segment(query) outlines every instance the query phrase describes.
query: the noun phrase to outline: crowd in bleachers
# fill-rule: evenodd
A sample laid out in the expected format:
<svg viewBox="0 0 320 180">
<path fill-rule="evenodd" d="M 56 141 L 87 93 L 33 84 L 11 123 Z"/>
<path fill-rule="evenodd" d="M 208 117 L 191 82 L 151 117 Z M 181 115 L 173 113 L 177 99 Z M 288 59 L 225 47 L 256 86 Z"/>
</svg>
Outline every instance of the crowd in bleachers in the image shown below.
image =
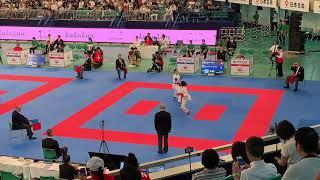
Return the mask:
<svg viewBox="0 0 320 180">
<path fill-rule="evenodd" d="M 158 10 L 164 7 L 166 9 L 171 11 L 175 11 L 179 8 L 187 9 L 191 11 L 200 11 L 201 9 L 212 10 L 221 10 L 222 7 L 220 2 L 215 2 L 211 0 L 206 0 L 204 4 L 199 0 L 185 0 L 181 1 L 169 0 L 43 0 L 45 1 L 37 0 L 30 1 L 24 0 L 0 0 L 0 9 L 17 9 L 21 10 L 28 9 L 45 9 L 57 11 L 58 10 L 109 10 L 130 11 L 141 10 L 143 11 Z"/>
</svg>

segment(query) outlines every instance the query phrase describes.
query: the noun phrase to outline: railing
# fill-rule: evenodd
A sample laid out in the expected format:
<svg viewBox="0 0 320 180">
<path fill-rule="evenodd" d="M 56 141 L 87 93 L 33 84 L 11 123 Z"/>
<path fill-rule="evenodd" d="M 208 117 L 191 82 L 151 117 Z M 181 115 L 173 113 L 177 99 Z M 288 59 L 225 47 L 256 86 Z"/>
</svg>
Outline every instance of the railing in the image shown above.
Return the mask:
<svg viewBox="0 0 320 180">
<path fill-rule="evenodd" d="M 141 164 L 140 165 L 140 169 L 148 169 L 154 167 L 165 166 L 166 164 L 175 162 L 188 159 L 190 156 L 190 158 L 199 157 L 202 155 L 203 151 L 202 149 L 201 151 L 197 151 L 193 152 L 189 155 L 187 154 L 183 154 L 176 156 L 162 159 L 154 161 Z M 191 170 L 187 168 L 181 168 L 185 170 L 181 171 L 177 172 L 177 171 L 172 172 L 172 170 L 179 168 L 177 167 L 173 167 L 160 172 L 155 173 L 153 174 L 152 172 L 151 176 L 155 179 L 159 179 L 168 178 L 175 175 L 180 174 L 187 173 Z M 232 146 L 232 144 L 229 144 L 221 146 L 212 148 L 218 152 L 221 152 L 226 150 L 230 150 Z M 273 141 L 277 139 L 278 138 L 275 133 L 271 135 L 269 135 L 262 137 L 264 141 Z M 199 170 L 204 167 L 199 163 L 198 164 L 198 165 L 192 169 L 194 171 Z M 310 127 L 314 128 L 319 134 L 320 132 L 320 125 L 316 125 Z M 115 171 L 111 171 L 111 175 L 115 176 L 119 174 L 119 170 L 113 170 Z M 182 165 L 185 166 L 187 165 Z"/>
<path fill-rule="evenodd" d="M 55 11 L 56 16 L 56 20 L 63 20 L 86 21 L 111 21 L 118 17 L 121 15 L 122 19 L 126 21 L 144 21 L 165 22 L 172 18 L 171 15 L 166 14 L 164 10 L 155 10 L 146 12 L 134 11 L 121 12 L 117 11 L 109 10 L 64 10 L 60 11 Z M 41 20 L 45 16 L 49 16 L 49 11 L 41 9 L 12 10 L 0 9 L 0 19 L 16 19 L 37 20 Z M 228 18 L 228 11 L 205 11 L 203 12 L 189 12 L 185 15 L 181 15 L 178 22 L 185 21 L 194 21 L 200 19 L 205 20 L 209 20 L 223 18 Z"/>
</svg>

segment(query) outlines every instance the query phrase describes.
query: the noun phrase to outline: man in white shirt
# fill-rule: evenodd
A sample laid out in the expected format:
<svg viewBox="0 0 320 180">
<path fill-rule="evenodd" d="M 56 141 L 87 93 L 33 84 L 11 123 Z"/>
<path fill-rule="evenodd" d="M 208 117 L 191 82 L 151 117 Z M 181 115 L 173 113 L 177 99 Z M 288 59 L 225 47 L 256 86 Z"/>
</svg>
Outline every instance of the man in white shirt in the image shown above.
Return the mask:
<svg viewBox="0 0 320 180">
<path fill-rule="evenodd" d="M 277 51 L 277 49 L 279 45 L 278 46 L 278 41 L 276 41 L 276 43 L 275 41 L 271 47 L 270 46 L 269 53 L 269 58 L 273 66 L 274 63 L 273 58 L 276 57 L 278 49 Z"/>
<path fill-rule="evenodd" d="M 320 169 L 320 158 L 316 153 L 318 149 L 319 137 L 318 133 L 312 128 L 308 127 L 304 127 L 299 129 L 298 129 L 295 135 L 296 145 L 297 150 L 300 155 L 303 158 L 298 162 L 294 164 L 293 164 L 288 168 L 283 177 L 282 180 L 312 180 L 316 179 Z"/>
<path fill-rule="evenodd" d="M 276 175 L 277 175 L 277 170 L 275 166 L 273 164 L 269 163 L 265 163 L 262 157 L 264 153 L 264 142 L 261 138 L 257 137 L 250 137 L 246 142 L 246 153 L 251 163 L 250 162 L 250 167 L 241 171 L 240 167 L 239 162 L 234 162 L 232 167 L 234 180 L 267 180 L 272 177 Z"/>
<path fill-rule="evenodd" d="M 133 42 L 132 46 L 130 47 L 139 47 L 141 45 L 141 41 L 137 35 L 135 39 Z"/>
<path fill-rule="evenodd" d="M 293 124 L 286 120 L 282 120 L 276 127 L 276 133 L 278 137 L 284 141 L 284 143 L 281 150 L 281 157 L 276 159 L 279 165 L 284 167 L 288 167 L 293 164 L 297 162 L 301 159 L 300 154 L 297 152 L 296 147 L 296 142 L 294 138 L 296 130 L 295 129 L 293 125 Z"/>
</svg>

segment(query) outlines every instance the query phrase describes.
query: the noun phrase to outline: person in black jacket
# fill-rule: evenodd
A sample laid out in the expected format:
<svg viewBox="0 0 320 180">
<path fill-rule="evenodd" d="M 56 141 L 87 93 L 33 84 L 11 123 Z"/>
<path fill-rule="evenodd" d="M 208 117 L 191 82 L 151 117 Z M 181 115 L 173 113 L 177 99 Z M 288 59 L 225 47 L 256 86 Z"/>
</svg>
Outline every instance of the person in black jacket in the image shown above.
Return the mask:
<svg viewBox="0 0 320 180">
<path fill-rule="evenodd" d="M 168 135 L 171 130 L 171 117 L 170 113 L 166 112 L 166 108 L 164 105 L 160 105 L 160 112 L 156 113 L 154 122 L 156 131 L 157 131 L 158 137 L 158 153 L 162 154 L 163 153 L 167 153 L 168 151 Z M 164 141 L 162 145 L 162 140 Z M 162 146 L 164 143 L 164 147 Z"/>
<path fill-rule="evenodd" d="M 59 145 L 58 141 L 54 139 L 53 138 L 53 131 L 50 129 L 47 130 L 47 135 L 48 137 L 42 140 L 42 148 L 50 149 L 54 149 L 56 152 L 57 157 L 55 158 L 59 158 L 62 155 L 67 155 L 67 152 L 68 148 L 66 147 L 60 148 Z"/>
<path fill-rule="evenodd" d="M 224 50 L 224 46 L 221 46 L 217 53 L 217 60 L 224 61 L 225 63 L 226 59 L 226 51 Z"/>
<path fill-rule="evenodd" d="M 298 87 L 299 81 L 303 81 L 304 79 L 304 69 L 300 64 L 296 63 L 294 63 L 291 68 L 291 70 L 295 73 L 292 75 L 287 77 L 286 80 L 286 86 L 283 88 L 289 88 L 289 83 L 295 83 L 295 86 L 294 91 L 297 91 L 298 89 Z"/>
<path fill-rule="evenodd" d="M 21 114 L 21 111 L 22 107 L 20 106 L 16 106 L 15 109 L 12 114 L 12 130 L 15 130 L 26 129 L 27 133 L 27 137 L 28 135 L 30 140 L 35 139 L 37 138 L 33 137 L 32 127 L 31 123 L 26 117 Z"/>
<path fill-rule="evenodd" d="M 70 180 L 72 180 L 76 178 L 74 177 L 78 174 L 78 170 L 75 167 L 70 164 L 70 157 L 69 155 L 65 155 L 64 157 L 63 155 L 63 164 L 59 165 L 59 178 Z"/>
<path fill-rule="evenodd" d="M 62 45 L 60 46 L 65 47 L 64 41 L 62 40 L 60 35 L 59 34 L 57 38 L 54 42 L 54 44 L 58 50 L 59 46 L 60 45 Z"/>
<path fill-rule="evenodd" d="M 228 54 L 231 58 L 233 56 L 235 51 L 237 47 L 237 43 L 232 36 L 230 36 L 228 41 L 227 42 L 226 46 L 227 48 Z"/>
<path fill-rule="evenodd" d="M 127 69 L 124 59 L 123 59 L 121 54 L 118 54 L 118 59 L 116 59 L 116 69 L 118 74 L 118 78 L 121 79 L 121 71 L 125 72 L 124 73 L 124 78 L 126 78 L 127 73 Z"/>
<path fill-rule="evenodd" d="M 125 160 L 125 162 L 124 166 L 120 171 L 120 176 L 121 180 L 141 180 L 142 178 L 141 173 L 139 169 L 139 166 L 138 161 L 136 157 L 133 153 L 129 153 Z"/>
</svg>

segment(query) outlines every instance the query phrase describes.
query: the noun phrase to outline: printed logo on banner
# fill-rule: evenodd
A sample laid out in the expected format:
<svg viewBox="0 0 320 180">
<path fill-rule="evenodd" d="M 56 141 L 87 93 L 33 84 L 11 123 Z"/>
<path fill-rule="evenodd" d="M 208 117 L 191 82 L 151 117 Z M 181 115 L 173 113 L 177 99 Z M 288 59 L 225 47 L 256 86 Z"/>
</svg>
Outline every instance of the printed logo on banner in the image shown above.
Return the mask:
<svg viewBox="0 0 320 180">
<path fill-rule="evenodd" d="M 307 0 L 281 0 L 281 6 L 279 6 L 283 9 L 285 9 L 297 11 L 309 12 L 309 1 Z"/>
<path fill-rule="evenodd" d="M 252 1 L 252 5 L 254 5 L 266 7 L 271 7 L 276 8 L 277 6 L 277 4 L 275 0 L 255 0 L 257 1 Z"/>
</svg>

